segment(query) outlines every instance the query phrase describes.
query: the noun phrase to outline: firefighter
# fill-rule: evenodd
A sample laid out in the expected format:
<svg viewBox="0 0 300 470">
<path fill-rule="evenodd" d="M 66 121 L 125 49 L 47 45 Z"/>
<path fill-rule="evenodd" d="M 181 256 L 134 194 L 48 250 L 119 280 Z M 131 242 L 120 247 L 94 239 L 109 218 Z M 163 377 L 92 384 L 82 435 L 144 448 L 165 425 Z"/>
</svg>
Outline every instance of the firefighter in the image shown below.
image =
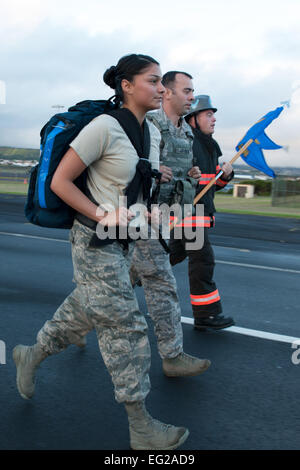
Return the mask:
<svg viewBox="0 0 300 470">
<path fill-rule="evenodd" d="M 223 174 L 198 202 L 204 205 L 204 216 L 203 220 L 204 240 L 202 248 L 198 250 L 186 250 L 185 256 L 189 257 L 189 270 L 190 292 L 195 328 L 202 331 L 208 328 L 215 330 L 226 328 L 235 324 L 233 318 L 221 316 L 222 308 L 220 294 L 213 278 L 215 263 L 213 250 L 209 240 L 209 228 L 214 226 L 214 215 L 215 211 L 214 198 L 215 191 L 222 190 L 234 176 L 231 164 L 226 162 L 222 166 Z M 212 137 L 215 127 L 217 109 L 212 106 L 209 95 L 198 95 L 195 99 L 189 112 L 185 117 L 186 122 L 191 126 L 194 135 L 193 148 L 194 164 L 200 168 L 201 174 L 196 192 L 197 195 L 205 186 L 221 169 L 218 160 L 222 154 L 219 145 Z M 182 251 L 177 254 L 175 250 L 170 256 L 172 266 L 183 259 Z"/>
</svg>

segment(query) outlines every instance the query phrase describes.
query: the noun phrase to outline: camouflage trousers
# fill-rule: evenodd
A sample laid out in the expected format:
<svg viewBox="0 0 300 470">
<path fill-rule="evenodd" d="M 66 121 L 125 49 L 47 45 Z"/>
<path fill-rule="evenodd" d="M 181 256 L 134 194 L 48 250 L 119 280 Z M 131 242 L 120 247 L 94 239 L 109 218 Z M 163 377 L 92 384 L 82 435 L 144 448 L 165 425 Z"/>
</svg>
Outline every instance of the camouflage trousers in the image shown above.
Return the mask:
<svg viewBox="0 0 300 470">
<path fill-rule="evenodd" d="M 37 335 L 37 340 L 44 351 L 50 355 L 59 352 L 95 328 L 101 353 L 105 364 L 111 376 L 114 385 L 115 397 L 118 402 L 130 402 L 144 400 L 150 389 L 149 373 L 151 357 L 150 347 L 147 334 L 147 324 L 144 316 L 140 313 L 136 297 L 131 284 L 129 273 L 130 260 L 133 250 L 133 243 L 129 245 L 129 250 L 124 250 L 118 241 L 100 248 L 90 248 L 88 245 L 93 233 L 90 229 L 75 221 L 70 233 L 74 274 L 74 279 L 76 287 L 54 314 L 52 320 L 47 321 Z"/>
<path fill-rule="evenodd" d="M 157 344 L 159 353 L 162 358 L 173 358 L 183 351 L 183 337 L 181 321 L 181 310 L 178 297 L 176 282 L 169 260 L 169 256 L 165 251 L 157 239 L 150 239 L 146 240 L 137 240 L 135 244 L 130 271 L 130 277 L 133 285 L 138 278 L 142 283 L 149 313 L 153 322 L 155 332 L 157 339 Z"/>
</svg>

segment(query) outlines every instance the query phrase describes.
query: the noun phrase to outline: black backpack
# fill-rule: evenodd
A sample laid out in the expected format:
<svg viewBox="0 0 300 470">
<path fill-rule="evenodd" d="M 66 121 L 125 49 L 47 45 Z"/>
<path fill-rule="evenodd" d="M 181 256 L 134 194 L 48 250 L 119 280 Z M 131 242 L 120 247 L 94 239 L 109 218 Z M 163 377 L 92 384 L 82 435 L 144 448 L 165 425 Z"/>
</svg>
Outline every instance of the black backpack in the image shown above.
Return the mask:
<svg viewBox="0 0 300 470">
<path fill-rule="evenodd" d="M 150 199 L 151 178 L 156 178 L 160 181 L 161 173 L 157 170 L 151 168 L 151 164 L 148 159 L 150 150 L 150 135 L 148 126 L 145 120 L 142 133 L 137 120 L 127 108 L 120 109 L 111 99 L 108 100 L 85 100 L 69 108 L 68 112 L 55 114 L 45 125 L 40 132 L 41 138 L 41 153 L 39 163 L 32 169 L 29 182 L 29 186 L 25 208 L 25 215 L 29 222 L 43 227 L 68 229 L 72 227 L 75 216 L 86 225 L 95 228 L 96 223 L 78 213 L 57 196 L 50 188 L 52 178 L 60 161 L 68 149 L 70 144 L 84 127 L 93 119 L 102 114 L 108 114 L 117 119 L 136 150 L 139 158 L 134 177 L 125 190 L 127 198 L 128 207 L 136 202 L 138 194 L 142 190 L 143 198 L 150 209 L 151 202 L 157 204 L 160 184 L 158 184 Z M 74 183 L 92 200 L 96 203 L 89 192 L 86 183 L 87 172 L 86 169 Z M 97 246 L 112 242 L 100 240 L 96 236 L 92 239 Z M 159 240 L 165 250 L 169 252 L 167 245 L 159 231 Z"/>
<path fill-rule="evenodd" d="M 29 186 L 25 208 L 25 217 L 33 224 L 45 227 L 58 228 L 70 228 L 74 221 L 75 211 L 57 196 L 50 188 L 52 178 L 57 167 L 62 158 L 69 148 L 69 144 L 71 143 L 81 130 L 85 126 L 94 118 L 104 113 L 108 113 L 118 107 L 110 100 L 85 100 L 69 108 L 67 112 L 55 114 L 45 125 L 40 132 L 41 139 L 40 152 L 41 150 L 39 163 L 32 169 L 29 181 Z M 75 182 L 78 187 L 85 193 L 86 188 L 86 172 L 85 170 Z"/>
</svg>

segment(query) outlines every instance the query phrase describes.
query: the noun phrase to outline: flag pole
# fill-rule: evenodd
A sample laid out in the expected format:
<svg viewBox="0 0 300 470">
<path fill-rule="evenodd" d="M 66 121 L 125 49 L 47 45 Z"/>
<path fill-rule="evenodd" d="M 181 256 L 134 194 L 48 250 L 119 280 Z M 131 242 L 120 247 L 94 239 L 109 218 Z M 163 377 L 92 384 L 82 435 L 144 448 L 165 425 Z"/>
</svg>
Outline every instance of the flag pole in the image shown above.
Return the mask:
<svg viewBox="0 0 300 470">
<path fill-rule="evenodd" d="M 221 169 L 218 174 L 211 180 L 195 198 L 192 205 L 196 205 L 196 204 L 203 196 L 213 185 L 217 180 L 223 173 Z M 253 141 L 253 139 L 249 139 L 244 145 L 230 161 L 230 164 L 233 164 L 248 147 L 250 146 Z M 174 227 L 176 223 L 176 222 L 173 221 L 170 225 L 169 230 L 170 228 L 170 232 Z"/>
<path fill-rule="evenodd" d="M 194 206 L 203 196 L 212 186 L 223 173 L 222 169 L 220 172 L 211 180 L 195 198 L 193 202 Z M 230 164 L 233 164 L 240 156 L 251 144 L 253 141 L 253 139 L 249 139 L 244 145 L 238 152 L 230 161 Z"/>
</svg>

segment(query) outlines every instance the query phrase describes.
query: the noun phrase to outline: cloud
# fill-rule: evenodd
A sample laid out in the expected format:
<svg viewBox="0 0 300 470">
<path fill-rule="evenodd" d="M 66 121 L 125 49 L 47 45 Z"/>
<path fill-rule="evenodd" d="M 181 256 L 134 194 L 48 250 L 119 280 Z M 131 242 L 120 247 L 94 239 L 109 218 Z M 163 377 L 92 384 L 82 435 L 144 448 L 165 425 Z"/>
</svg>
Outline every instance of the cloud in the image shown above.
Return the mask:
<svg viewBox="0 0 300 470">
<path fill-rule="evenodd" d="M 0 105 L 6 103 L 6 85 L 4 81 L 2 80 L 0 80 Z"/>
<path fill-rule="evenodd" d="M 106 98 L 113 95 L 113 91 L 103 84 L 102 78 L 104 70 L 117 61 L 120 49 L 118 44 L 122 42 L 122 32 L 117 36 L 100 35 L 94 38 L 89 37 L 76 31 L 58 31 L 45 20 L 31 35 L 24 38 L 21 45 L 14 44 L 8 51 L 2 51 L 1 55 L 6 87 L 6 106 L 0 109 L 0 138 L 3 145 L 24 145 L 20 139 L 27 131 L 31 138 L 27 137 L 26 142 L 33 146 L 39 146 L 39 129 L 55 111 L 51 106 L 57 104 L 64 105 L 66 109 L 73 104 L 84 99 L 93 99 Z M 14 125 L 17 130 L 12 141 L 13 134 L 9 131 Z"/>
<path fill-rule="evenodd" d="M 266 35 L 267 43 L 266 54 L 270 57 L 278 60 L 291 61 L 293 65 L 297 65 L 299 68 L 299 56 L 300 36 L 299 27 L 293 28 L 287 24 L 283 24 L 281 30 L 272 30 Z"/>
<path fill-rule="evenodd" d="M 203 93 L 211 95 L 213 103 L 218 108 L 216 134 L 225 155 L 231 156 L 237 142 L 251 125 L 261 116 L 291 96 L 291 86 L 300 76 L 300 63 L 298 59 L 300 6 L 298 0 L 267 0 L 241 4 L 239 0 L 216 0 L 212 3 L 194 0 L 185 5 L 180 0 L 153 0 L 148 4 L 139 0 L 132 0 L 130 4 L 117 0 L 113 4 L 100 0 L 70 1 L 9 0 L 1 3 L 0 32 L 1 80 L 6 82 L 6 105 L 0 105 L 0 145 L 25 146 L 39 147 L 39 130 L 55 111 L 52 105 L 59 104 L 67 107 L 83 99 L 98 99 L 110 97 L 114 92 L 102 83 L 103 72 L 123 55 L 132 52 L 146 53 L 159 60 L 163 72 L 174 69 L 185 70 L 193 75 L 196 94 Z M 280 135 L 280 142 L 296 149 L 296 134 L 298 127 L 294 119 L 291 125 L 285 127 L 285 135 Z M 281 157 L 283 163 L 296 160 L 290 150 L 289 154 L 284 153 Z"/>
<path fill-rule="evenodd" d="M 269 151 L 265 154 L 277 164 L 287 162 L 291 166 L 300 167 L 300 138 L 299 133 L 300 111 L 300 80 L 296 80 L 292 85 L 292 90 L 290 101 L 290 106 L 285 108 L 278 119 L 274 121 L 268 135 L 280 145 L 287 147 L 287 150 L 281 149 L 275 152 L 276 155 L 272 156 L 274 152 Z"/>
</svg>

